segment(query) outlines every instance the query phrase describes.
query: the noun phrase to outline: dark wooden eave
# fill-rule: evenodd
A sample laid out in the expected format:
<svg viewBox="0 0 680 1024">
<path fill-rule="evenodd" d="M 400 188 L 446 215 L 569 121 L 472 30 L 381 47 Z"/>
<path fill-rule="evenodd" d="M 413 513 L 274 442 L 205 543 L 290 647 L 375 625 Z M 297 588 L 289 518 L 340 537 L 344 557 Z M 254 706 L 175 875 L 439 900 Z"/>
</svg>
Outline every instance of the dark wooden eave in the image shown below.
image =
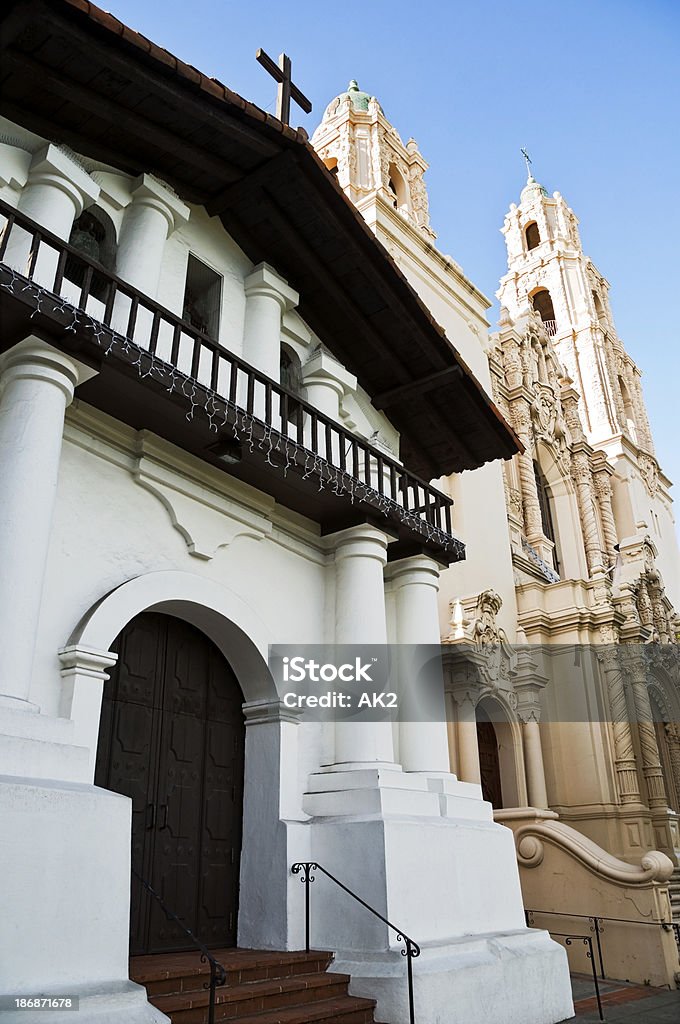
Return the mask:
<svg viewBox="0 0 680 1024">
<path fill-rule="evenodd" d="M 67 144 L 87 158 L 117 167 L 133 176 L 148 170 L 166 180 L 184 200 L 205 206 L 209 213 L 220 217 L 226 229 L 253 262 L 268 261 L 301 295 L 299 314 L 353 374 L 400 431 L 404 464 L 426 478 L 475 468 L 493 459 L 512 457 L 522 445 L 413 290 L 308 143 L 306 133 L 287 127 L 215 80 L 205 76 L 85 0 L 6 0 L 0 15 L 0 110 L 10 119 L 47 138 Z"/>
</svg>

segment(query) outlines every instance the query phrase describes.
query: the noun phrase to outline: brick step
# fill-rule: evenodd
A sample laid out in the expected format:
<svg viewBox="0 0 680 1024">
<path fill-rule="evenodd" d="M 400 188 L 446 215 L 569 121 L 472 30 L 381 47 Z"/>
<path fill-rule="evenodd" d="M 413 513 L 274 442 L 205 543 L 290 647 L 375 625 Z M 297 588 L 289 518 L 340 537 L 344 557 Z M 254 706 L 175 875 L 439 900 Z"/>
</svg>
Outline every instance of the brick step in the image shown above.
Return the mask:
<svg viewBox="0 0 680 1024">
<path fill-rule="evenodd" d="M 295 977 L 300 975 L 323 974 L 333 958 L 331 953 L 322 951 L 285 953 L 250 950 L 218 949 L 210 951 L 227 973 L 227 986 L 233 986 L 264 980 Z M 209 976 L 209 966 L 200 962 L 200 953 L 186 952 L 132 957 L 130 963 L 130 976 L 132 980 L 145 986 L 149 996 L 165 995 L 203 990 L 203 985 Z"/>
<path fill-rule="evenodd" d="M 328 952 L 277 952 L 235 949 L 212 950 L 212 955 L 225 968 L 227 984 L 216 989 L 215 1020 L 217 1024 L 342 1024 L 374 1024 L 375 1000 L 348 995 L 349 976 L 326 973 L 333 956 Z M 169 1017 L 174 1024 L 206 1024 L 208 1017 L 209 991 L 203 987 L 210 975 L 208 964 L 202 963 L 198 952 L 180 952 L 130 958 L 130 977 L 146 987 L 150 1002 Z"/>
<path fill-rule="evenodd" d="M 322 1001 L 346 997 L 350 976 L 338 974 L 317 973 L 289 978 L 276 978 L 216 988 L 215 1021 L 240 1020 L 245 1016 Z M 154 995 L 152 1001 L 157 1008 L 172 1018 L 174 1024 L 202 1024 L 209 1001 L 209 992 L 203 988 L 199 990 L 165 995 Z"/>
<path fill-rule="evenodd" d="M 375 1000 L 347 996 L 340 998 L 325 1000 L 305 1007 L 297 1006 L 246 1016 L 238 1017 L 239 1024 L 318 1024 L 369 1024 L 374 1024 L 374 1016 Z"/>
</svg>

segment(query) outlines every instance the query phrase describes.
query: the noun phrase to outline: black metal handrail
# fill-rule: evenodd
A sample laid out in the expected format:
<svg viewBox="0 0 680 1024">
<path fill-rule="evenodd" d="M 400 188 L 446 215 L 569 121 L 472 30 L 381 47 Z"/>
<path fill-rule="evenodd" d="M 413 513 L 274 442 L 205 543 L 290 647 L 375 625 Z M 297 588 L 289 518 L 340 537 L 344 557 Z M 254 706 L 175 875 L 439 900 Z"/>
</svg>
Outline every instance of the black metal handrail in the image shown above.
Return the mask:
<svg viewBox="0 0 680 1024">
<path fill-rule="evenodd" d="M 650 921 L 639 919 L 627 919 L 610 917 L 602 915 L 588 915 L 562 911 L 563 912 L 535 909 L 525 909 L 525 919 L 528 928 L 534 926 L 534 914 L 586 920 L 591 923 L 590 930 L 595 934 L 601 979 L 605 980 L 606 976 L 604 967 L 602 943 L 600 937 L 605 933 L 604 922 L 658 927 L 666 931 L 673 931 L 678 949 L 678 954 L 680 959 L 680 922 Z"/>
<path fill-rule="evenodd" d="M 179 377 L 183 375 L 197 388 L 243 410 L 262 424 L 269 438 L 294 443 L 329 470 L 328 484 L 332 491 L 332 473 L 354 481 L 383 512 L 408 512 L 408 526 L 438 542 L 444 549 L 455 550 L 463 546 L 452 534 L 451 511 L 453 500 L 388 456 L 234 354 L 225 349 L 215 340 L 125 281 L 5 202 L 0 200 L 0 217 L 7 218 L 0 237 L 0 263 L 62 302 L 78 309 L 111 333 L 138 347 L 153 366 L 166 366 Z M 67 279 L 67 265 L 79 265 L 78 283 Z M 91 291 L 96 280 L 98 296 Z"/>
<path fill-rule="evenodd" d="M 209 990 L 208 1019 L 208 1024 L 214 1024 L 215 1015 L 216 988 L 226 985 L 227 978 L 226 969 L 213 956 L 203 942 L 201 942 L 173 911 L 169 909 L 162 898 L 156 891 L 133 867 L 132 873 L 148 893 L 155 898 L 168 919 L 178 924 L 194 945 L 201 953 L 200 962 L 209 964 L 210 970 L 210 980 L 204 983 L 203 988 Z"/>
<path fill-rule="evenodd" d="M 291 872 L 296 875 L 302 873 L 301 881 L 305 886 L 305 951 L 310 952 L 310 885 L 315 879 L 311 871 L 320 871 L 346 893 L 396 933 L 397 941 L 404 942 L 406 947 L 401 950 L 401 955 L 407 957 L 407 975 L 410 1024 L 415 1024 L 414 997 L 412 960 L 420 955 L 420 946 L 400 928 L 395 925 L 371 906 L 321 865 L 315 862 L 298 862 L 292 865 Z"/>
<path fill-rule="evenodd" d="M 587 946 L 586 957 L 591 963 L 591 970 L 594 984 L 600 1022 L 605 1020 L 602 1005 L 598 978 L 593 957 L 593 946 L 591 936 L 571 933 L 563 933 L 551 932 L 550 935 L 565 939 L 565 945 L 571 946 L 574 939 L 579 939 Z"/>
</svg>

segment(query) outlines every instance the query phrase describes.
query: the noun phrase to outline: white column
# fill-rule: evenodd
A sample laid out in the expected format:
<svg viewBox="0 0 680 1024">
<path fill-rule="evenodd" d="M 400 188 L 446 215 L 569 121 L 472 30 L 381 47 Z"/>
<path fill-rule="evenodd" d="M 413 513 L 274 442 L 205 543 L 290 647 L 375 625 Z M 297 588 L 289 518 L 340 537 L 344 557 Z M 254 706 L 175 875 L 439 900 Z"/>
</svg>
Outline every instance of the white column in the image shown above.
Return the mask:
<svg viewBox="0 0 680 1024">
<path fill-rule="evenodd" d="M 340 402 L 344 394 L 355 389 L 357 384 L 356 377 L 348 372 L 334 357 L 323 351 L 316 351 L 302 368 L 302 378 L 309 403 L 330 418 L 339 421 L 340 415 Z"/>
<path fill-rule="evenodd" d="M 100 189 L 85 171 L 64 153 L 52 144 L 48 144 L 33 156 L 27 181 L 21 193 L 18 204 L 18 210 L 43 227 L 67 241 L 75 219 L 98 197 Z M 12 233 L 2 262 L 25 274 L 31 245 L 29 236 L 15 229 Z M 33 278 L 39 285 L 49 288 L 53 286 L 59 253 L 43 244 L 40 249 L 37 262 L 34 269 Z"/>
<path fill-rule="evenodd" d="M 327 417 L 337 423 L 340 423 L 341 401 L 345 393 L 355 390 L 357 383 L 356 377 L 348 372 L 334 357 L 323 351 L 316 351 L 302 368 L 302 379 L 305 389 L 307 401 Z M 325 427 L 324 423 L 318 423 L 317 449 L 329 461 L 336 465 L 340 465 L 340 451 L 341 439 L 339 434 L 332 433 L 330 451 L 327 450 Z M 305 422 L 305 444 L 311 448 L 311 422 Z"/>
<path fill-rule="evenodd" d="M 387 536 L 381 531 L 367 524 L 353 527 L 336 534 L 335 560 L 336 580 L 335 634 L 336 644 L 387 644 L 383 571 L 387 556 Z M 335 770 L 386 767 L 394 768 L 394 748 L 391 722 L 337 722 L 335 730 Z"/>
<path fill-rule="evenodd" d="M 243 356 L 245 360 L 275 381 L 280 380 L 280 360 L 281 324 L 283 313 L 297 306 L 300 296 L 267 264 L 263 263 L 257 266 L 245 280 L 246 310 L 245 315 Z"/>
<path fill-rule="evenodd" d="M 34 337 L 29 337 L 5 353 L 0 362 L 0 476 L 3 497 L 0 503 L 0 569 L 2 584 L 0 588 L 0 704 L 27 709 L 34 650 L 57 486 L 65 409 L 72 399 L 76 385 L 93 376 L 94 371 Z"/>
<path fill-rule="evenodd" d="M 399 759 L 405 771 L 450 773 L 443 677 L 439 699 L 431 690 L 433 680 L 429 680 L 427 693 L 419 695 L 417 678 L 401 679 L 402 705 L 400 711 L 399 742 Z M 396 607 L 396 642 L 401 645 L 426 645 L 434 653 L 440 650 L 440 639 L 437 594 L 439 587 L 439 565 L 428 556 L 418 555 L 389 564 L 388 573 L 395 589 Z M 404 721 L 410 707 L 422 720 Z M 414 663 L 414 659 L 409 657 L 408 662 Z M 415 665 L 422 659 L 415 658 Z"/>
<path fill-rule="evenodd" d="M 63 239 L 68 240 L 74 220 L 98 197 L 100 189 L 87 172 L 53 144 L 49 144 L 33 155 L 28 180 L 19 199 L 18 210 Z"/>
<path fill-rule="evenodd" d="M 156 297 L 165 243 L 170 233 L 188 220 L 190 210 L 170 190 L 147 174 L 142 174 L 132 185 L 132 201 L 126 209 L 121 227 L 116 260 L 116 273 L 140 291 L 152 298 Z"/>
</svg>

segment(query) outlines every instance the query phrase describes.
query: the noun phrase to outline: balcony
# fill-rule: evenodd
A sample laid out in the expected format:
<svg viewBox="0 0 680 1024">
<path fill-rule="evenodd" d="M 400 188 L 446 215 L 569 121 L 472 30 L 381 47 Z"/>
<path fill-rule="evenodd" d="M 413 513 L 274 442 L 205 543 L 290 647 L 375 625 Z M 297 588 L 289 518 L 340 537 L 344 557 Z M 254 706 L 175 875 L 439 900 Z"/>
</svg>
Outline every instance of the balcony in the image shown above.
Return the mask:
<svg viewBox="0 0 680 1024">
<path fill-rule="evenodd" d="M 78 389 L 79 398 L 137 429 L 148 429 L 275 498 L 280 503 L 316 521 L 329 533 L 368 519 L 391 533 L 390 559 L 424 551 L 446 564 L 464 558 L 464 545 L 451 534 L 451 499 L 408 471 L 403 465 L 347 430 L 177 316 L 8 205 L 0 201 L 0 312 L 3 328 L 0 346 L 4 350 L 32 331 L 100 371 Z"/>
<path fill-rule="evenodd" d="M 557 332 L 557 327 L 555 319 L 543 319 L 543 325 L 549 337 L 554 337 Z"/>
</svg>

